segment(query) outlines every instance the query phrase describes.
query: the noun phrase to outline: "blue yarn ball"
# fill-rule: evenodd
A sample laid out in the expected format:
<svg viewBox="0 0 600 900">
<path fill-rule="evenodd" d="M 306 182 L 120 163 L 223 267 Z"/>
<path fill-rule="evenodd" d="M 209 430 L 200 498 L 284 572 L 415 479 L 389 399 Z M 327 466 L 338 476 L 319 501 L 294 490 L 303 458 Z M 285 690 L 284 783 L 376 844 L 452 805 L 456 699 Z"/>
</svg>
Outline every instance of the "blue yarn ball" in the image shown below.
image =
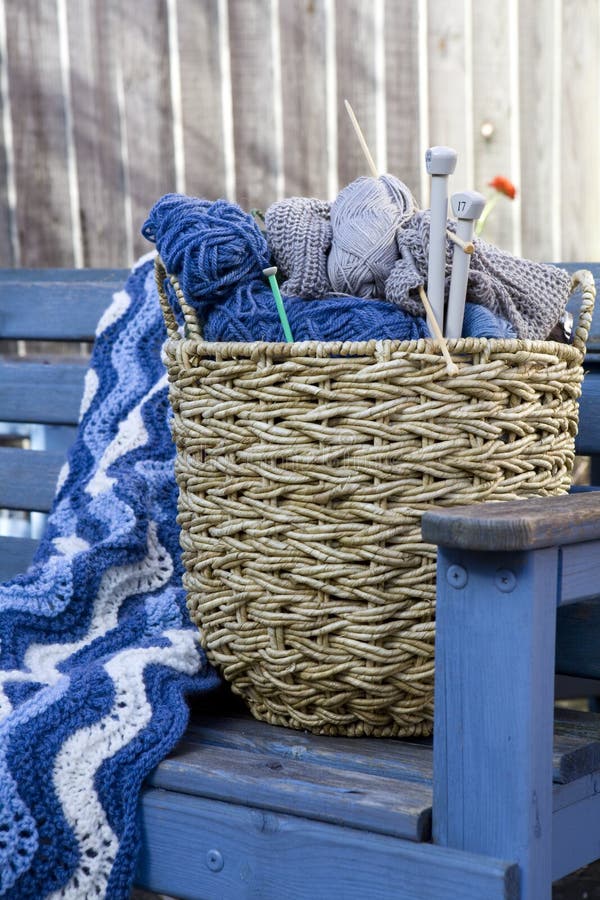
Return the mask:
<svg viewBox="0 0 600 900">
<path fill-rule="evenodd" d="M 240 285 L 254 279 L 263 279 L 262 270 L 271 263 L 266 241 L 251 215 L 246 213 L 237 205 L 224 200 L 212 202 L 179 194 L 167 194 L 155 204 L 142 228 L 142 234 L 156 245 L 168 272 L 177 276 L 188 301 L 204 319 L 204 301 L 226 297 Z"/>
</svg>

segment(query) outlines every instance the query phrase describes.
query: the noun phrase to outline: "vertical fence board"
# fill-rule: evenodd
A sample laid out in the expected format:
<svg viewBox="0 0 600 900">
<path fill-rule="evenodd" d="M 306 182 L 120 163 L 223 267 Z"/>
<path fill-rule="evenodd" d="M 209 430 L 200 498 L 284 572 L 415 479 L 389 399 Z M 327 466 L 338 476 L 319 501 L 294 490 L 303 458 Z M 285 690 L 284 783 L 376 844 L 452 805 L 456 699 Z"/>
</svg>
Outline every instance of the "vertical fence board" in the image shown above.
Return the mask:
<svg viewBox="0 0 600 900">
<path fill-rule="evenodd" d="M 563 32 L 561 153 L 561 205 L 562 259 L 570 261 L 599 259 L 600 241 L 600 146 L 597 121 L 600 110 L 600 8 L 597 0 L 563 0 L 562 28 Z"/>
<path fill-rule="evenodd" d="M 21 247 L 21 263 L 26 266 L 73 266 L 74 262 L 68 176 L 65 111 L 61 75 L 57 13 L 56 4 L 47 0 L 20 0 L 6 4 L 8 61 L 15 154 L 15 173 L 18 201 L 18 228 Z"/>
<path fill-rule="evenodd" d="M 130 261 L 126 258 L 125 184 L 116 92 L 115 36 L 107 0 L 68 0 L 67 13 L 69 40 L 71 90 L 79 195 L 79 211 L 83 250 L 83 265 L 95 267 L 123 265 Z"/>
<path fill-rule="evenodd" d="M 356 115 L 372 155 L 376 161 L 377 155 L 375 110 L 375 63 L 374 20 L 372 4 L 356 0 L 345 0 L 336 4 L 337 114 L 338 118 L 338 171 L 340 188 L 358 177 L 371 174 L 345 109 L 344 98 L 349 101 Z"/>
<path fill-rule="evenodd" d="M 151 206 L 163 193 L 175 191 L 174 151 L 169 69 L 168 23 L 165 0 L 145 0 L 142 16 L 138 5 L 125 0 L 110 0 L 113 7 L 113 27 L 119 38 L 118 52 L 122 70 L 128 167 L 127 180 L 131 197 L 133 255 L 149 251 L 150 246 L 140 234 L 140 229 Z"/>
<path fill-rule="evenodd" d="M 10 210 L 8 185 L 9 173 L 9 161 L 6 143 L 7 136 L 1 124 L 0 125 L 0 266 L 6 267 L 18 265 L 18 248 L 12 231 L 14 210 Z M 0 123 L 2 123 L 9 110 L 4 109 L 4 92 L 8 90 L 8 66 L 5 45 L 2 49 L 2 57 L 0 61 Z M 5 17 L 4 9 L 5 5 L 3 2 L 0 9 L 0 16 Z M 3 21 L 0 26 L 4 28 Z"/>
<path fill-rule="evenodd" d="M 559 88 L 555 81 L 553 0 L 521 0 L 519 36 L 520 44 L 520 69 L 521 197 L 523 236 L 522 251 L 525 256 L 539 260 L 556 258 L 552 254 L 560 254 L 560 248 L 553 247 L 552 226 L 552 199 L 561 186 L 554 184 L 555 150 L 553 142 L 554 94 Z"/>
<path fill-rule="evenodd" d="M 307 0 L 292 4 L 283 0 L 280 6 L 282 77 L 284 169 L 284 187 L 286 196 L 301 195 L 312 195 L 325 199 L 332 199 L 327 197 L 327 161 L 326 52 L 326 18 L 323 0 Z"/>
<path fill-rule="evenodd" d="M 277 185 L 280 161 L 278 157 L 274 100 L 274 68 L 272 34 L 270 29 L 271 3 L 267 0 L 236 0 L 229 4 L 229 13 L 235 156 L 236 170 L 237 200 L 243 208 L 264 207 L 277 199 Z"/>
<path fill-rule="evenodd" d="M 426 200 L 420 197 L 421 176 L 426 148 L 419 144 L 419 82 L 418 5 L 412 0 L 385 0 L 385 68 L 388 170 L 406 183 L 421 204 Z"/>
<path fill-rule="evenodd" d="M 519 175 L 512 153 L 512 129 L 518 126 L 518 110 L 511 107 L 511 59 L 516 65 L 515 48 L 511 48 L 509 5 L 505 0 L 487 0 L 485 4 L 473 3 L 473 109 L 474 131 L 474 184 L 468 186 L 487 194 L 487 183 L 496 175 L 504 175 L 518 185 Z M 511 201 L 507 198 L 500 198 L 485 227 L 484 237 L 505 249 L 512 251 L 515 241 Z M 494 130 L 488 138 L 481 133 L 483 124 L 489 124 Z"/>
<path fill-rule="evenodd" d="M 219 28 L 219 0 L 205 0 L 201 3 L 190 0 L 177 0 L 177 24 L 179 47 L 185 171 L 185 187 L 188 194 L 213 199 L 226 196 L 226 183 L 222 96 L 221 98 L 221 70 Z"/>
<path fill-rule="evenodd" d="M 472 146 L 468 126 L 471 111 L 468 107 L 470 74 L 467 64 L 466 30 L 468 26 L 465 16 L 465 6 L 463 2 L 449 3 L 445 0 L 428 0 L 428 32 L 429 132 L 431 145 L 446 145 L 454 148 L 458 154 L 457 167 L 450 186 L 450 192 L 470 188 Z M 423 204 L 429 206 L 429 198 L 423 198 Z"/>
</svg>

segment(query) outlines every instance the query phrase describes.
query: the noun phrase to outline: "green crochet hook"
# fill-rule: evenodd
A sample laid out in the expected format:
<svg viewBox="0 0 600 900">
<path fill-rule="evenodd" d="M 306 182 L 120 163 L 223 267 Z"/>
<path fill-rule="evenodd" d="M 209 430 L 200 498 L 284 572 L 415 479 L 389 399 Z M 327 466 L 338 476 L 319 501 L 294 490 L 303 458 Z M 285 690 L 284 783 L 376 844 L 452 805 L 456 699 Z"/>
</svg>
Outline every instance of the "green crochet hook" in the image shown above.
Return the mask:
<svg viewBox="0 0 600 900">
<path fill-rule="evenodd" d="M 268 279 L 273 294 L 284 333 L 287 342 L 291 343 L 294 341 L 283 303 L 276 278 L 277 266 L 264 268 L 263 273 Z"/>
</svg>

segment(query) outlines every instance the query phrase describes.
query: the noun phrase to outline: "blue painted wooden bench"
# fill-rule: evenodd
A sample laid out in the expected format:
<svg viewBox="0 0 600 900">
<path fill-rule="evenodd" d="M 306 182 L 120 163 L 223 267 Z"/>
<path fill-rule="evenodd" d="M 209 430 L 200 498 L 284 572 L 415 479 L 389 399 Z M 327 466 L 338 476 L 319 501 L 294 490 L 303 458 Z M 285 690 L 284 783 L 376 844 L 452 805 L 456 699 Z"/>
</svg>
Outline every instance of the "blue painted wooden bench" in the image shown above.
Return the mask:
<svg viewBox="0 0 600 900">
<path fill-rule="evenodd" d="M 149 777 L 140 802 L 143 842 L 137 878 L 139 886 L 181 898 L 396 898 L 400 900 L 548 898 L 551 881 L 600 856 L 600 715 L 553 708 L 554 670 L 600 678 L 600 607 L 584 602 L 600 591 L 600 494 L 583 493 L 565 498 L 428 513 L 424 521 L 425 537 L 439 545 L 436 741 L 323 738 L 266 725 L 252 720 L 228 691 L 193 702 L 189 729 L 178 747 Z M 0 508 L 44 512 L 50 507 L 56 479 L 77 420 L 85 368 L 81 360 L 56 358 L 48 344 L 47 355 L 34 361 L 0 357 L 0 421 L 47 425 L 46 450 L 0 447 Z M 0 341 L 33 340 L 88 341 L 114 290 L 121 288 L 127 273 L 121 270 L 0 270 Z M 580 452 L 592 455 L 592 478 L 600 476 L 600 424 L 595 412 L 600 396 L 600 315 L 593 325 L 581 411 Z M 26 568 L 36 541 L 0 536 L 0 580 Z M 555 655 L 555 623 L 558 609 L 559 629 Z"/>
</svg>

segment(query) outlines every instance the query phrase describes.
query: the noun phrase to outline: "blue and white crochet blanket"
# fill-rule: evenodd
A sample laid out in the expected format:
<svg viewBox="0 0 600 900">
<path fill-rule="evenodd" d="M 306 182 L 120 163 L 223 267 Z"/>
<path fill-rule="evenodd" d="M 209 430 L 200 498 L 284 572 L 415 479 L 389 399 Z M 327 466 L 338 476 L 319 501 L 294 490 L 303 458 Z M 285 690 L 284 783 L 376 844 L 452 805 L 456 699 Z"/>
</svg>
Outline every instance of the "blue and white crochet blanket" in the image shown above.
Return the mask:
<svg viewBox="0 0 600 900">
<path fill-rule="evenodd" d="M 0 898 L 27 898 L 129 898 L 138 848 L 136 813 L 140 786 L 151 769 L 169 752 L 185 729 L 188 714 L 184 694 L 213 688 L 219 680 L 207 663 L 186 611 L 176 519 L 176 486 L 173 467 L 174 449 L 168 427 L 167 383 L 160 350 L 165 335 L 150 259 L 140 262 L 101 320 L 85 387 L 78 436 L 62 471 L 45 535 L 28 573 L 0 586 Z"/>
</svg>

